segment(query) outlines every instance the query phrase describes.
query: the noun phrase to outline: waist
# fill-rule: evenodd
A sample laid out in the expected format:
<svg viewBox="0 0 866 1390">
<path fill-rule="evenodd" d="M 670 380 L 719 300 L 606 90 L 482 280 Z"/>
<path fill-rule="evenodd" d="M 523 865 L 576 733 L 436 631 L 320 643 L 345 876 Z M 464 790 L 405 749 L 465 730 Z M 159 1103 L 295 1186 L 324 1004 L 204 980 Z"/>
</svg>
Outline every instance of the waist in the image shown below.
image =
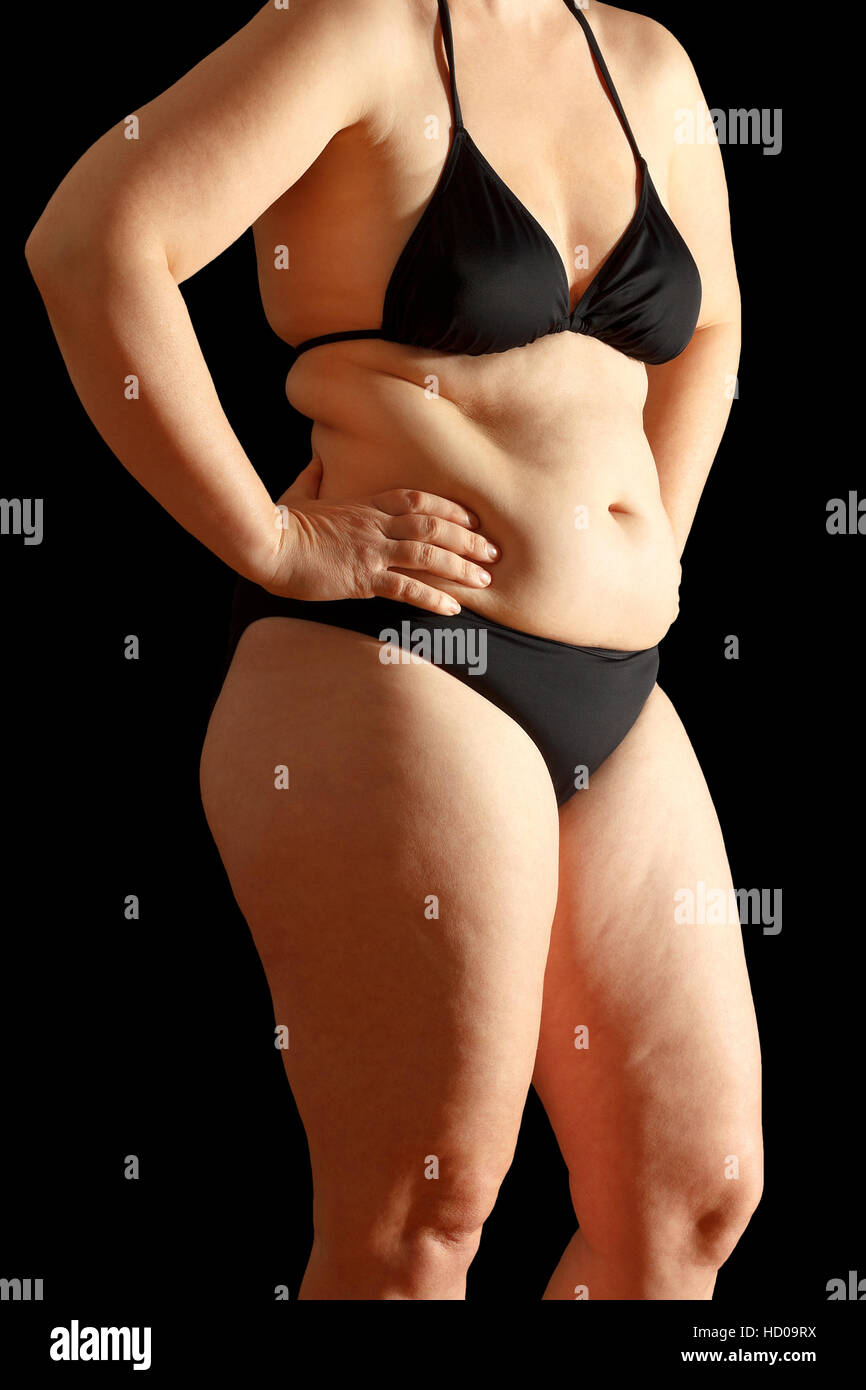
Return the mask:
<svg viewBox="0 0 866 1390">
<path fill-rule="evenodd" d="M 316 406 L 311 444 L 324 463 L 320 499 L 368 498 L 396 486 L 414 488 L 462 503 L 479 515 L 482 533 L 501 548 L 490 587 L 482 591 L 437 578 L 436 586 L 485 618 L 541 637 L 573 644 L 624 650 L 646 649 L 659 641 L 676 615 L 680 570 L 675 539 L 661 501 L 655 464 L 642 427 L 643 388 L 636 389 L 630 370 L 605 360 L 596 395 L 585 381 L 569 387 L 554 374 L 541 395 L 533 373 L 517 370 L 520 351 L 481 361 L 445 358 L 435 375 L 430 362 L 391 364 L 393 371 L 333 360 L 327 386 L 318 371 L 315 391 L 288 392 L 294 405 Z"/>
</svg>

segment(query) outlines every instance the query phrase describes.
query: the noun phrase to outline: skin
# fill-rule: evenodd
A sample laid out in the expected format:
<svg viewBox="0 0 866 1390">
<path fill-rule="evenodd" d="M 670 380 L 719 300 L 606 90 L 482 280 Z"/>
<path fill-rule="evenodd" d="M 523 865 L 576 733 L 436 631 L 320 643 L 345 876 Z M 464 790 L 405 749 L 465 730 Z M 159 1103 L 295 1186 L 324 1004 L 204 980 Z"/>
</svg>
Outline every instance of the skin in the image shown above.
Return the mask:
<svg viewBox="0 0 866 1390">
<path fill-rule="evenodd" d="M 684 927 L 674 921 L 674 892 L 697 882 L 731 887 L 722 835 L 694 753 L 672 704 L 657 686 L 626 739 L 559 812 L 539 750 L 517 724 L 476 692 L 423 661 L 386 667 L 372 638 L 299 620 L 269 617 L 245 630 L 210 724 L 200 766 L 204 810 L 292 1042 L 283 1059 L 311 1146 L 316 1236 L 301 1298 L 464 1298 L 466 1272 L 513 1155 L 528 1084 L 536 1084 L 567 1162 L 580 1230 L 563 1254 L 545 1298 L 705 1299 L 761 1194 L 760 1055 L 739 927 Z M 73 381 L 95 424 L 133 476 L 214 553 L 273 592 L 309 598 L 386 594 L 440 612 L 451 597 L 504 624 L 572 643 L 637 649 L 659 641 L 676 615 L 681 554 L 726 420 L 739 349 L 739 301 L 719 148 L 673 141 L 674 111 L 704 101 L 687 55 L 660 24 L 598 3 L 587 13 L 658 191 L 699 266 L 704 293 L 697 333 L 677 360 L 648 368 L 583 335 L 560 333 L 500 355 L 451 356 L 371 339 L 320 346 L 301 356 L 286 382 L 289 400 L 312 419 L 315 460 L 273 505 L 222 413 L 176 286 L 253 225 L 265 313 L 286 341 L 378 323 L 389 274 L 436 183 L 451 138 L 448 76 L 434 2 L 294 0 L 289 12 L 269 8 L 142 111 L 139 145 L 110 130 L 67 175 L 31 234 L 26 251 Z M 634 158 L 575 19 L 558 0 L 452 0 L 457 79 L 465 124 L 486 158 L 552 237 L 568 272 L 573 307 L 630 220 L 640 188 Z M 117 382 L 133 369 L 144 385 L 133 421 Z M 291 271 L 275 269 L 274 247 L 289 246 Z M 574 507 L 588 507 L 589 527 L 574 528 Z M 277 766 L 289 767 L 289 790 L 274 786 Z M 574 246 L 588 247 L 589 265 L 573 264 Z"/>
</svg>

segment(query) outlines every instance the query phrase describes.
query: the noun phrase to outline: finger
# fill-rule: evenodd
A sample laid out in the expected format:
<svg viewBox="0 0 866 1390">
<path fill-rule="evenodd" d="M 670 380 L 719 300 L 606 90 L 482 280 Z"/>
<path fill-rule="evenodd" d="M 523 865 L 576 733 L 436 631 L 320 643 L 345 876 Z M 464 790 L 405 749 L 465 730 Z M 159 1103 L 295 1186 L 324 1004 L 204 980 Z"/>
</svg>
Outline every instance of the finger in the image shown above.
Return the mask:
<svg viewBox="0 0 866 1390">
<path fill-rule="evenodd" d="M 481 563 L 494 561 L 500 557 L 499 549 L 483 535 L 457 524 L 429 514 L 407 513 L 393 518 L 383 529 L 388 538 L 399 540 L 422 540 L 459 554 L 469 556 Z"/>
<path fill-rule="evenodd" d="M 398 515 L 410 512 L 436 515 L 469 528 L 477 527 L 480 523 L 478 517 L 463 505 L 437 495 L 410 488 L 395 488 L 380 493 L 370 499 L 372 504 L 390 515 Z"/>
<path fill-rule="evenodd" d="M 382 570 L 375 575 L 371 585 L 374 595 L 400 601 L 425 610 L 444 615 L 452 616 L 460 611 L 460 603 L 450 595 L 427 585 L 417 578 L 402 575 L 395 571 Z"/>
<path fill-rule="evenodd" d="M 455 582 L 476 587 L 488 587 L 492 581 L 489 571 L 467 559 L 425 541 L 393 541 L 386 551 L 388 568 L 398 568 L 423 573 L 428 572 Z"/>
</svg>

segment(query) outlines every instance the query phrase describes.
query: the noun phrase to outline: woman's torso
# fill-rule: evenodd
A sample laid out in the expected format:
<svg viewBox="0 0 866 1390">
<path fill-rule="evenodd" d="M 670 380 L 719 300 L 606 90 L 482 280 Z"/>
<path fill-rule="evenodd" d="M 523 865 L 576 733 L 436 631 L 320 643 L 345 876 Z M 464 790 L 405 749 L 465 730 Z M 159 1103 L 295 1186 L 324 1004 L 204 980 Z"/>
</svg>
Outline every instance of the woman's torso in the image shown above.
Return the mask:
<svg viewBox="0 0 866 1390">
<path fill-rule="evenodd" d="M 563 641 L 628 649 L 657 643 L 676 615 L 679 566 L 675 539 L 661 503 L 656 469 L 641 419 L 647 387 L 646 367 L 598 339 L 573 332 L 557 332 L 504 352 L 456 355 L 377 339 L 358 339 L 318 345 L 299 356 L 286 381 L 290 403 L 313 421 L 312 444 L 324 463 L 320 498 L 364 497 L 397 485 L 417 488 L 463 502 L 480 516 L 482 532 L 503 551 L 488 589 L 469 589 L 437 578 L 434 584 L 494 621 Z M 320 334 L 379 325 L 388 279 L 437 182 L 451 142 L 450 83 L 434 0 L 395 9 L 394 28 L 383 48 L 382 73 L 365 122 L 340 132 L 304 176 L 255 225 L 261 294 L 270 325 L 289 344 Z M 633 152 L 594 63 L 583 30 L 560 0 L 548 0 L 508 26 L 468 0 L 451 0 L 458 91 L 465 126 L 491 166 L 548 233 L 568 272 L 572 309 L 619 240 L 635 212 L 641 183 Z M 594 5 L 592 25 L 660 197 L 666 199 L 663 134 L 644 118 L 619 43 L 629 16 Z"/>
</svg>

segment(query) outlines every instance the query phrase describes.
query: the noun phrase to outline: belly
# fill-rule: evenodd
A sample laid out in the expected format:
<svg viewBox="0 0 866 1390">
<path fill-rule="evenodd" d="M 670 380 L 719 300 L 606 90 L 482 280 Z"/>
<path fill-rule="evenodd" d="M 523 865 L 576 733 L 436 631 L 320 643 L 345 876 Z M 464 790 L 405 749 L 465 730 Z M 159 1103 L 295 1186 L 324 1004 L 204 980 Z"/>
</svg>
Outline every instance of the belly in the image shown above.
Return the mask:
<svg viewBox="0 0 866 1390">
<path fill-rule="evenodd" d="M 313 420 L 312 446 L 324 463 L 320 498 L 365 498 L 391 487 L 413 487 L 460 502 L 479 515 L 482 533 L 502 549 L 489 587 L 481 591 L 427 575 L 426 580 L 493 621 L 564 642 L 631 649 L 655 645 L 676 617 L 680 569 L 674 536 L 661 501 L 655 464 L 641 422 L 647 382 L 644 366 L 587 337 L 564 332 L 507 353 L 474 358 L 426 352 L 378 340 L 358 340 L 320 346 L 301 356 L 289 374 L 286 390 L 291 405 Z"/>
</svg>

